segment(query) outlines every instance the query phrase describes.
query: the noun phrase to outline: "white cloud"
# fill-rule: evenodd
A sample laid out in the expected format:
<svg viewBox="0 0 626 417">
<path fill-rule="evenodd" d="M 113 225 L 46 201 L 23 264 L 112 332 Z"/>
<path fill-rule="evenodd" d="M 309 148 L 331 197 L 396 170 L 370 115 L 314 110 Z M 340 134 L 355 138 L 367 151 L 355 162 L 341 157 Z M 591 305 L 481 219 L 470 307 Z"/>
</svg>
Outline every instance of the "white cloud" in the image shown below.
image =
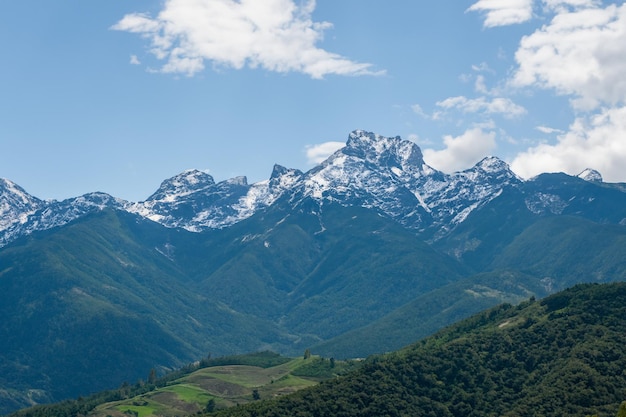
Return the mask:
<svg viewBox="0 0 626 417">
<path fill-rule="evenodd" d="M 339 149 L 345 146 L 344 142 L 331 141 L 315 145 L 308 145 L 306 148 L 306 153 L 307 159 L 309 164 L 318 164 L 322 162 Z"/>
<path fill-rule="evenodd" d="M 543 133 L 549 134 L 558 133 L 564 133 L 563 131 L 559 129 L 553 128 L 546 126 L 538 126 L 534 128 Z"/>
<path fill-rule="evenodd" d="M 152 53 L 160 60 L 166 61 L 160 71 L 168 73 L 183 73 L 191 76 L 203 70 L 207 61 L 213 65 L 240 69 L 245 67 L 260 68 L 281 73 L 292 72 L 302 72 L 314 78 L 322 78 L 327 74 L 350 75 L 373 74 L 370 64 L 356 62 L 319 48 L 315 45 L 322 40 L 324 30 L 333 26 L 327 22 L 312 22 L 311 15 L 315 7 L 315 0 L 167 0 L 158 16 L 153 18 L 145 14 L 137 13 L 124 16 L 112 29 L 137 33 L 149 40 Z"/>
<path fill-rule="evenodd" d="M 544 14 L 545 24 L 522 38 L 515 54 L 516 65 L 506 86 L 534 89 L 543 89 L 570 98 L 570 105 L 579 114 L 566 132 L 546 126 L 536 126 L 536 130 L 549 135 L 558 135 L 555 142 L 543 143 L 529 148 L 516 156 L 511 165 L 518 175 L 529 178 L 542 172 L 564 172 L 575 175 L 587 168 L 599 169 L 606 181 L 626 181 L 624 166 L 626 159 L 626 60 L 626 3 L 596 0 L 536 0 L 537 8 L 533 9 L 533 1 L 477 0 L 467 11 L 485 12 L 485 28 L 521 22 L 532 18 L 533 11 Z M 494 112 L 514 103 L 505 100 L 498 104 L 484 99 L 469 100 L 464 97 L 453 97 L 437 104 L 443 109 L 456 109 L 466 112 Z M 496 95 L 487 89 L 484 79 L 476 78 L 475 90 L 485 95 Z"/>
<path fill-rule="evenodd" d="M 446 136 L 443 139 L 446 148 L 442 150 L 424 149 L 423 151 L 424 159 L 427 163 L 435 168 L 448 173 L 454 172 L 469 168 L 491 153 L 496 147 L 495 132 L 491 131 L 486 131 L 479 127 L 473 127 L 458 137 Z"/>
<path fill-rule="evenodd" d="M 626 102 L 626 27 L 626 3 L 619 6 L 613 4 L 605 7 L 591 7 L 573 10 L 561 9 L 549 23 L 530 35 L 523 38 L 516 53 L 517 68 L 512 83 L 518 86 L 529 86 L 555 90 L 558 94 L 574 96 L 572 104 L 578 110 L 591 110 L 603 105 L 619 105 Z M 563 3 L 586 5 L 596 2 L 554 2 L 553 6 Z"/>
<path fill-rule="evenodd" d="M 548 9 L 559 11 L 563 11 L 569 8 L 582 8 L 596 6 L 602 3 L 600 0 L 543 0 L 543 2 Z"/>
<path fill-rule="evenodd" d="M 475 99 L 469 99 L 463 96 L 458 96 L 456 97 L 451 97 L 436 103 L 437 106 L 447 110 L 453 109 L 457 109 L 465 113 L 475 113 L 500 114 L 510 118 L 522 115 L 526 113 L 526 109 L 523 107 L 516 104 L 511 100 L 507 98 L 494 98 L 490 100 L 484 97 L 480 97 Z"/>
<path fill-rule="evenodd" d="M 495 74 L 495 70 L 491 69 L 487 62 L 481 62 L 483 63 L 477 65 L 475 64 L 471 66 L 472 70 L 476 72 L 486 72 L 490 73 Z"/>
<path fill-rule="evenodd" d="M 477 11 L 485 13 L 484 27 L 494 27 L 522 23 L 531 19 L 533 14 L 533 0 L 479 0 L 467 9 L 467 11 Z"/>
<path fill-rule="evenodd" d="M 605 180 L 609 182 L 625 182 L 624 164 L 626 159 L 626 107 L 604 109 L 601 113 L 588 118 L 578 118 L 570 127 L 569 131 L 558 138 L 558 144 L 543 144 L 533 147 L 518 155 L 511 164 L 512 170 L 522 177 L 529 178 L 543 172 L 564 172 L 574 176 L 587 168 L 592 168 L 601 172 Z"/>
<path fill-rule="evenodd" d="M 131 55 L 130 58 L 130 64 L 133 65 L 140 65 L 141 63 L 139 59 L 136 55 Z"/>
<path fill-rule="evenodd" d="M 419 116 L 427 118 L 428 116 L 423 109 L 419 104 L 415 104 L 411 106 L 411 110 L 416 114 Z"/>
<path fill-rule="evenodd" d="M 483 94 L 488 94 L 489 92 L 488 88 L 487 88 L 484 76 L 480 75 L 479 74 L 476 78 L 474 86 L 476 92 Z"/>
</svg>

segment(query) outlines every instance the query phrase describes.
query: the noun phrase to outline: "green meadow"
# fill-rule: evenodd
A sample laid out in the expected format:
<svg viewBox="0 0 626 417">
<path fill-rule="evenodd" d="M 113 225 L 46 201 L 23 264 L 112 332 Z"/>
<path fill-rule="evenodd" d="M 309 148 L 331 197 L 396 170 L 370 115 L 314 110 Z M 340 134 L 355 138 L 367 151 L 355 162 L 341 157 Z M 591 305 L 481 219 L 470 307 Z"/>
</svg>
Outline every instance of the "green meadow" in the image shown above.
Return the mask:
<svg viewBox="0 0 626 417">
<path fill-rule="evenodd" d="M 131 416 L 144 417 L 156 416 L 169 417 L 192 414 L 209 409 L 221 409 L 244 404 L 258 400 L 274 398 L 294 392 L 304 388 L 316 385 L 321 381 L 345 372 L 358 366 L 356 362 L 333 361 L 315 356 L 307 358 L 284 359 L 281 363 L 271 366 L 267 364 L 239 364 L 247 362 L 239 360 L 235 363 L 202 368 L 169 382 L 164 386 L 131 398 L 103 404 L 97 407 L 90 415 L 97 417 L 127 417 Z"/>
</svg>

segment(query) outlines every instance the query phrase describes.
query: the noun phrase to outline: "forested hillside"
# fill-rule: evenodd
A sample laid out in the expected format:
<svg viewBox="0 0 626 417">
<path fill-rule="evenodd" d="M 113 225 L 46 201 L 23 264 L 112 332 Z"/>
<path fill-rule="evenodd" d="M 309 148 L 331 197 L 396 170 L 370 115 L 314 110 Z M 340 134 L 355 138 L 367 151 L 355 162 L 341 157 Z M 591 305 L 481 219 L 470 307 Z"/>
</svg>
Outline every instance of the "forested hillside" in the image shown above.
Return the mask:
<svg viewBox="0 0 626 417">
<path fill-rule="evenodd" d="M 369 359 L 361 369 L 350 375 L 325 382 L 318 386 L 278 400 L 261 402 L 220 412 L 219 416 L 430 416 L 460 417 L 541 415 L 546 416 L 615 416 L 626 394 L 626 283 L 604 285 L 592 284 L 580 285 L 538 301 L 531 300 L 516 307 L 504 304 L 461 322 L 401 351 Z"/>
</svg>

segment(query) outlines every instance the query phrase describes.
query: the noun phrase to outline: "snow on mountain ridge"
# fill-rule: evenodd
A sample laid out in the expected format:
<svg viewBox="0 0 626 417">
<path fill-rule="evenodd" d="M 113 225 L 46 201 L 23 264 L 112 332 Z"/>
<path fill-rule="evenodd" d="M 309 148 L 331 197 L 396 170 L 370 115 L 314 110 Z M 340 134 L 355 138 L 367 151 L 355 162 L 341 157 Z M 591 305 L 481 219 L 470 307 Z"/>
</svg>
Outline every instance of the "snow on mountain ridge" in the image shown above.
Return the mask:
<svg viewBox="0 0 626 417">
<path fill-rule="evenodd" d="M 176 199 L 215 185 L 215 182 L 212 176 L 204 172 L 194 169 L 187 170 L 173 177 L 162 182 L 158 190 L 149 197 L 146 201 L 155 201 L 159 200 L 172 202 Z"/>
<path fill-rule="evenodd" d="M 304 194 L 316 199 L 330 199 L 349 204 L 360 204 L 367 207 L 376 207 L 408 227 L 421 228 L 430 224 L 460 223 L 473 211 L 497 196 L 504 187 L 522 182 L 505 162 L 495 157 L 487 157 L 468 170 L 448 175 L 429 166 L 424 160 L 421 150 L 417 144 L 397 137 L 386 137 L 359 130 L 351 133 L 346 146 L 338 151 L 307 175 Z"/>
<path fill-rule="evenodd" d="M 398 136 L 394 137 L 386 137 L 361 130 L 356 130 L 350 134 L 346 146 L 338 151 L 348 155 L 356 156 L 368 162 L 381 166 L 398 168 L 402 171 L 409 171 L 415 172 L 416 167 L 421 172 L 420 168 L 427 167 L 429 172 L 433 170 L 425 164 L 421 150 L 418 145 L 412 142 L 405 140 Z"/>
<path fill-rule="evenodd" d="M 94 212 L 100 211 L 106 208 L 112 208 L 123 210 L 129 203 L 124 200 L 113 197 L 105 193 L 95 192 L 61 201 L 51 200 L 46 201 L 36 200 L 40 203 L 36 207 L 29 211 L 25 211 L 21 214 L 25 217 L 19 222 L 14 222 L 7 227 L 0 227 L 0 247 L 21 236 L 27 235 L 37 231 L 46 230 L 55 227 L 62 226 L 72 221 Z"/>
<path fill-rule="evenodd" d="M 587 168 L 576 176 L 587 181 L 596 182 L 603 182 L 603 178 L 601 174 L 596 170 L 589 168 Z"/>
<path fill-rule="evenodd" d="M 16 224 L 22 224 L 26 222 L 29 216 L 42 206 L 43 202 L 37 198 L 32 196 L 19 186 L 13 182 L 7 179 L 0 178 L 0 230 L 6 229 Z"/>
<path fill-rule="evenodd" d="M 169 227 L 180 227 L 194 232 L 227 227 L 275 204 L 284 196 L 283 204 L 289 204 L 293 209 L 312 200 L 321 207 L 327 202 L 371 208 L 394 219 L 406 227 L 417 230 L 439 230 L 441 234 L 465 220 L 467 216 L 501 194 L 504 188 L 524 184 L 523 180 L 513 173 L 505 162 L 495 157 L 486 157 L 470 169 L 448 175 L 431 167 L 424 161 L 422 152 L 417 144 L 399 137 L 386 137 L 361 130 L 350 132 L 345 146 L 307 172 L 275 165 L 268 180 L 248 184 L 245 175 L 216 183 L 211 175 L 195 169 L 185 171 L 162 182 L 157 191 L 144 201 L 135 203 L 117 199 L 102 193 L 94 193 L 60 202 L 38 200 L 8 180 L 0 180 L 0 247 L 20 235 L 64 224 L 90 212 L 107 208 L 125 210 Z M 578 176 L 590 179 L 601 177 L 597 171 L 587 170 Z M 560 209 L 553 200 L 550 205 L 557 213 Z M 541 207 L 548 201 L 542 197 Z"/>
<path fill-rule="evenodd" d="M 357 205 L 378 210 L 408 227 L 421 228 L 433 222 L 443 222 L 451 219 L 463 212 L 463 218 L 491 192 L 498 188 L 473 186 L 472 182 L 507 170 L 509 166 L 496 159 L 486 159 L 471 170 L 449 176 L 425 164 L 421 150 L 417 144 L 397 137 L 386 137 L 361 130 L 349 133 L 346 146 L 337 151 L 323 162 L 306 173 L 278 165 L 274 166 L 270 179 L 249 185 L 245 176 L 237 177 L 216 183 L 211 175 L 195 169 L 185 171 L 162 182 L 158 190 L 143 202 L 133 203 L 94 194 L 50 205 L 30 220 L 24 231 L 40 230 L 52 225 L 61 225 L 87 212 L 108 207 L 125 210 L 169 227 L 179 227 L 196 232 L 208 229 L 228 227 L 272 205 L 283 195 L 289 194 L 289 204 L 295 207 L 304 199 L 313 199 L 321 204 L 325 201 L 333 201 L 343 205 Z"/>
</svg>

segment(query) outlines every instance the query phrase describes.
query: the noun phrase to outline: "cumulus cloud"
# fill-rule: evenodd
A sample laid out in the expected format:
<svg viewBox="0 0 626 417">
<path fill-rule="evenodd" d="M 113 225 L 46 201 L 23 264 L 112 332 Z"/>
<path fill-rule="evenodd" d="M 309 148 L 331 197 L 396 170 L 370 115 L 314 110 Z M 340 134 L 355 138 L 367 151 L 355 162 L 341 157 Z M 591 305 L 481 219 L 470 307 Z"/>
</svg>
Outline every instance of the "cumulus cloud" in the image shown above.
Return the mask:
<svg viewBox="0 0 626 417">
<path fill-rule="evenodd" d="M 625 181 L 623 164 L 626 159 L 626 76 L 626 3 L 596 0 L 534 0 L 507 1 L 493 0 L 478 0 L 467 10 L 485 13 L 485 28 L 522 22 L 540 14 L 545 23 L 521 39 L 515 54 L 516 65 L 508 79 L 506 91 L 511 92 L 510 87 L 546 90 L 569 98 L 576 117 L 566 132 L 546 126 L 536 126 L 537 131 L 557 137 L 547 142 L 533 146 L 521 152 L 512 162 L 512 167 L 520 176 L 529 177 L 545 172 L 564 172 L 574 175 L 589 167 L 600 170 L 607 181 Z M 471 101 L 463 97 L 453 97 L 438 104 L 443 109 L 453 108 L 468 112 L 478 110 L 488 112 L 487 101 Z M 475 86 L 477 92 L 490 96 L 483 80 L 477 78 Z M 506 107 L 502 101 L 500 108 Z"/>
<path fill-rule="evenodd" d="M 554 90 L 560 94 L 574 97 L 572 104 L 577 110 L 591 110 L 603 105 L 619 105 L 626 102 L 626 17 L 626 3 L 619 6 L 612 4 L 605 7 L 589 7 L 573 10 L 561 9 L 548 24 L 522 39 L 515 56 L 518 66 L 512 81 L 513 85 L 537 87 Z M 593 2 L 561 2 L 550 3 L 568 3 L 580 6 L 596 4 Z"/>
<path fill-rule="evenodd" d="M 570 127 L 568 132 L 559 136 L 557 144 L 541 144 L 531 148 L 517 156 L 511 164 L 512 170 L 522 177 L 529 178 L 543 172 L 564 172 L 574 176 L 587 168 L 592 168 L 601 172 L 605 181 L 612 182 L 619 182 L 624 181 L 624 163 L 626 159 L 626 107 L 606 109 L 590 118 L 578 118 Z"/>
<path fill-rule="evenodd" d="M 315 145 L 310 145 L 306 147 L 306 153 L 307 159 L 309 164 L 318 164 L 322 162 L 339 149 L 345 146 L 345 142 L 332 141 L 327 142 Z"/>
<path fill-rule="evenodd" d="M 484 27 L 494 27 L 522 23 L 531 19 L 533 14 L 533 0 L 479 0 L 467 9 L 467 11 L 474 11 L 483 12 L 485 16 Z"/>
<path fill-rule="evenodd" d="M 475 99 L 470 99 L 463 96 L 459 96 L 455 97 L 451 97 L 436 103 L 437 106 L 446 110 L 457 109 L 465 113 L 475 113 L 500 114 L 510 118 L 522 115 L 526 113 L 526 109 L 523 107 L 516 104 L 511 100 L 507 98 L 494 98 L 490 100 L 484 97 L 480 97 Z"/>
<path fill-rule="evenodd" d="M 491 153 L 496 147 L 495 132 L 491 131 L 486 131 L 479 127 L 475 127 L 468 130 L 461 135 L 456 137 L 446 135 L 443 139 L 445 147 L 443 150 L 423 149 L 424 159 L 428 164 L 439 170 L 450 173 L 469 168 Z"/>
<path fill-rule="evenodd" d="M 130 64 L 133 65 L 140 65 L 141 63 L 139 59 L 136 55 L 131 55 L 130 58 Z"/>
<path fill-rule="evenodd" d="M 239 69 L 246 67 L 264 69 L 281 73 L 300 72 L 315 78 L 322 78 L 327 74 L 350 75 L 373 74 L 371 64 L 355 62 L 337 54 L 329 52 L 316 46 L 322 40 L 324 31 L 332 26 L 329 22 L 313 22 L 311 16 L 315 6 L 315 0 L 167 0 L 158 16 L 153 18 L 146 14 L 135 13 L 124 16 L 112 29 L 140 34 L 150 42 L 151 52 L 164 63 L 160 71 L 167 73 L 182 73 L 191 76 L 203 70 L 207 61 L 213 65 Z"/>
</svg>

